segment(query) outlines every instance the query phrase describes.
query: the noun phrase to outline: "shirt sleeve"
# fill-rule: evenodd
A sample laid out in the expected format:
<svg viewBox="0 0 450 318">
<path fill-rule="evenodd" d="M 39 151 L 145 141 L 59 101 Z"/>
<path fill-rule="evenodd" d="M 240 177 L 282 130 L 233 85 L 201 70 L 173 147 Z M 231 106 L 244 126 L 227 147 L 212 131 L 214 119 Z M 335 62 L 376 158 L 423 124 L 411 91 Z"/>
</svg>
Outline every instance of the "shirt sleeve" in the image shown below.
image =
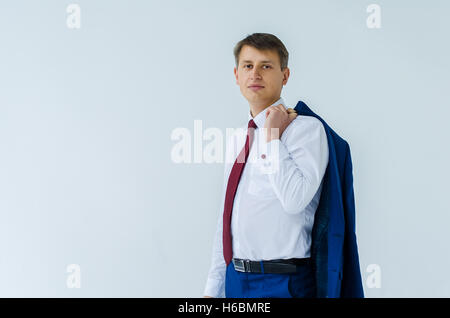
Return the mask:
<svg viewBox="0 0 450 318">
<path fill-rule="evenodd" d="M 204 292 L 204 296 L 209 296 L 217 298 L 223 298 L 225 295 L 225 283 L 226 265 L 223 254 L 223 243 L 222 239 L 223 227 L 223 213 L 228 176 L 229 175 L 230 165 L 227 160 L 224 165 L 224 171 L 222 193 L 222 199 L 219 208 L 218 218 L 216 231 L 214 239 L 213 247 L 211 264 Z"/>
<path fill-rule="evenodd" d="M 274 139 L 267 143 L 258 157 L 256 161 L 258 166 L 264 173 L 268 174 L 269 179 L 276 195 L 284 208 L 285 212 L 292 214 L 301 213 L 311 201 L 318 190 L 328 165 L 329 155 L 327 136 L 322 123 L 317 118 L 309 116 L 297 116 L 285 130 L 280 139 Z"/>
<path fill-rule="evenodd" d="M 224 296 L 224 284 L 225 280 L 226 264 L 223 256 L 222 241 L 222 214 L 220 214 L 218 219 L 216 233 L 214 240 L 212 260 L 206 284 L 204 291 L 204 296 L 209 296 L 217 298 Z"/>
</svg>

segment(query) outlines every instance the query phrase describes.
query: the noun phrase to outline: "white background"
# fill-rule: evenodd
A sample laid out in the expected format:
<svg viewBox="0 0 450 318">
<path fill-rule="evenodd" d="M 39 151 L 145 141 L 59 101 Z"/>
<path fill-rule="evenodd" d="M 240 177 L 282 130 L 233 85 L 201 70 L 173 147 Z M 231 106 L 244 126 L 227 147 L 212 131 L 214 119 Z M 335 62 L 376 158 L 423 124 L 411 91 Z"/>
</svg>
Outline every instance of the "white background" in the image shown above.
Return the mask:
<svg viewBox="0 0 450 318">
<path fill-rule="evenodd" d="M 292 108 L 301 99 L 349 143 L 352 151 L 358 244 L 366 297 L 450 297 L 448 243 L 450 239 L 448 195 L 449 159 L 448 139 L 450 48 L 448 40 L 450 3 L 443 1 L 220 1 L 77 1 L 81 9 L 81 29 L 69 29 L 66 24 L 68 1 L 1 1 L 0 17 L 0 297 L 201 297 L 210 263 L 214 233 L 220 206 L 224 167 L 220 163 L 176 164 L 171 161 L 172 131 L 179 126 L 193 130 L 194 120 L 201 119 L 205 128 L 238 127 L 246 123 L 249 107 L 235 83 L 233 48 L 237 42 L 252 32 L 269 32 L 279 37 L 289 50 L 291 76 L 281 95 Z M 381 29 L 368 29 L 366 7 L 372 3 L 381 5 Z M 67 265 L 78 264 L 81 269 L 81 288 L 67 288 Z M 381 288 L 367 288 L 368 265 L 379 264 L 381 271 Z"/>
</svg>

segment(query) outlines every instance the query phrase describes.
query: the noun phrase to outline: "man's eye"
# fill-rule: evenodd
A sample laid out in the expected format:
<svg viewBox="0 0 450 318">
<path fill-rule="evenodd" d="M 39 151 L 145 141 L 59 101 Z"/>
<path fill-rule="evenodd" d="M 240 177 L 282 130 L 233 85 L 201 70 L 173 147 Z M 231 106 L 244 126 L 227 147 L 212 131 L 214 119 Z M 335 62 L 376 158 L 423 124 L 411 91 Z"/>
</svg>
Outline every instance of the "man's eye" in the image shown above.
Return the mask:
<svg viewBox="0 0 450 318">
<path fill-rule="evenodd" d="M 245 67 L 243 68 L 248 68 L 253 66 L 251 64 L 247 64 L 243 66 Z M 263 67 L 272 68 L 270 65 L 263 65 Z"/>
</svg>

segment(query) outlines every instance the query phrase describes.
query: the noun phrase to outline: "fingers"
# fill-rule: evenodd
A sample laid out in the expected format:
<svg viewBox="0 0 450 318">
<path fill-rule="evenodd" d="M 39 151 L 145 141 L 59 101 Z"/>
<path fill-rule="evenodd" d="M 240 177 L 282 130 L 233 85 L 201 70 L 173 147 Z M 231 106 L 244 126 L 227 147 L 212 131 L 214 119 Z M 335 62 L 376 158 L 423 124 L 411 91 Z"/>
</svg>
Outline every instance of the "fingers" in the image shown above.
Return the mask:
<svg viewBox="0 0 450 318">
<path fill-rule="evenodd" d="M 293 121 L 298 115 L 296 112 L 292 112 L 288 114 L 289 121 Z"/>
<path fill-rule="evenodd" d="M 285 106 L 282 104 L 281 104 L 267 108 L 274 111 L 280 111 L 284 113 L 287 113 Z"/>
<path fill-rule="evenodd" d="M 278 104 L 280 105 L 275 106 L 275 108 L 285 113 L 289 113 L 288 114 L 292 113 L 296 113 L 296 110 L 292 108 L 287 108 L 287 110 L 283 104 Z"/>
<path fill-rule="evenodd" d="M 279 110 L 285 113 L 287 113 L 285 106 L 282 104 L 280 104 L 276 106 Z"/>
<path fill-rule="evenodd" d="M 287 110 L 283 104 L 279 104 L 279 105 L 271 107 L 268 108 L 266 112 L 266 118 L 268 117 L 271 111 L 280 111 L 286 114 L 291 115 L 289 114 L 294 114 L 293 118 L 295 118 L 297 114 L 296 110 L 292 108 L 287 108 Z"/>
<path fill-rule="evenodd" d="M 295 109 L 289 108 L 287 110 L 289 122 L 292 122 L 297 116 L 298 115 Z"/>
<path fill-rule="evenodd" d="M 288 108 L 287 111 L 289 114 L 292 113 L 296 113 L 296 110 L 292 108 Z"/>
</svg>

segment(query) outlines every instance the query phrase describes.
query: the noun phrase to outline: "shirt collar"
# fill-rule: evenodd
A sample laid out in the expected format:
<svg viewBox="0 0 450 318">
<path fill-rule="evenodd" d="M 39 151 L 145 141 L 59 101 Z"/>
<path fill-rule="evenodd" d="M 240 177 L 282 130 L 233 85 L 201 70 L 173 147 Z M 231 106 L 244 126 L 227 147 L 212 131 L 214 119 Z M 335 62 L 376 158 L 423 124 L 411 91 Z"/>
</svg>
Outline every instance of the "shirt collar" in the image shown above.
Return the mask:
<svg viewBox="0 0 450 318">
<path fill-rule="evenodd" d="M 265 122 L 266 118 L 266 112 L 269 107 L 275 106 L 279 104 L 283 104 L 283 105 L 286 109 L 288 108 L 285 103 L 282 97 L 280 97 L 277 101 L 272 104 L 258 114 L 253 118 L 249 109 L 248 120 L 253 119 L 258 128 L 264 127 Z"/>
</svg>

